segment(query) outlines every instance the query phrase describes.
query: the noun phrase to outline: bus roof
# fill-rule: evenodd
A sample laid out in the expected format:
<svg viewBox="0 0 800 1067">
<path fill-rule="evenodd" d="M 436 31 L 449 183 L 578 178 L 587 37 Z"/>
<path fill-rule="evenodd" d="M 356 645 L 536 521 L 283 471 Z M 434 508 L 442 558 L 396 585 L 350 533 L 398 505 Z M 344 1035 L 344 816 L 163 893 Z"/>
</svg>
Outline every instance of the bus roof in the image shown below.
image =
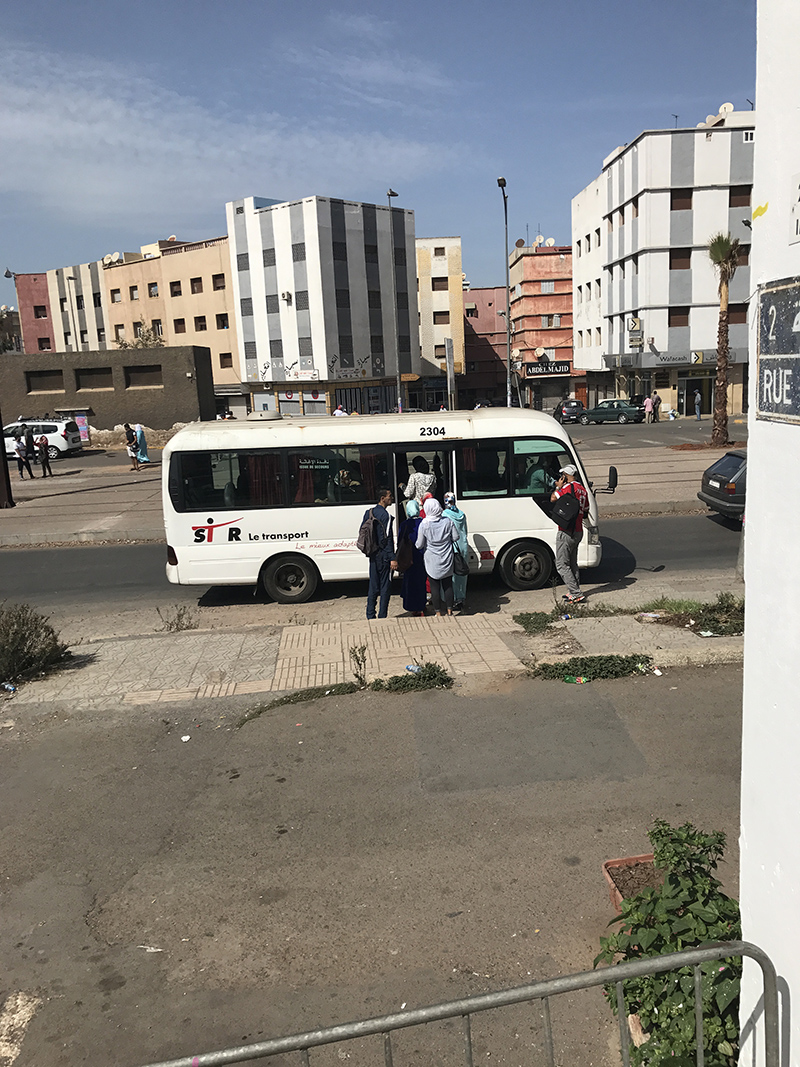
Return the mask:
<svg viewBox="0 0 800 1067">
<path fill-rule="evenodd" d="M 241 448 L 335 446 L 406 442 L 416 442 L 420 448 L 449 440 L 478 440 L 494 436 L 526 436 L 538 433 L 563 441 L 569 441 L 567 433 L 555 419 L 543 412 L 516 408 L 482 408 L 474 411 L 437 412 L 349 416 L 345 418 L 314 416 L 288 416 L 270 419 L 221 420 L 191 423 L 180 430 L 165 446 L 164 457 L 174 451 L 221 450 Z M 420 437 L 418 428 L 429 425 L 442 426 L 445 434 Z"/>
</svg>

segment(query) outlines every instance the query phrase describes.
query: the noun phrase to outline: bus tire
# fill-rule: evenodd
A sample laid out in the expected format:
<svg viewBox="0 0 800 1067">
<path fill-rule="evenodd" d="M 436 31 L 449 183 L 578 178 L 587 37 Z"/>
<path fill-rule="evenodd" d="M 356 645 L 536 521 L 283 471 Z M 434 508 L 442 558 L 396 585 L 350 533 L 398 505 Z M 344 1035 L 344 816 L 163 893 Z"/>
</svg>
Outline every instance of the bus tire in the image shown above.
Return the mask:
<svg viewBox="0 0 800 1067">
<path fill-rule="evenodd" d="M 513 544 L 503 552 L 498 562 L 498 569 L 501 579 L 510 589 L 520 591 L 539 589 L 547 585 L 553 570 L 553 558 L 548 548 L 540 542 L 529 540 Z"/>
<path fill-rule="evenodd" d="M 262 569 L 261 580 L 264 590 L 276 602 L 288 604 L 298 604 L 307 601 L 315 593 L 319 580 L 319 574 L 314 564 L 303 556 L 287 555 L 270 560 Z"/>
</svg>

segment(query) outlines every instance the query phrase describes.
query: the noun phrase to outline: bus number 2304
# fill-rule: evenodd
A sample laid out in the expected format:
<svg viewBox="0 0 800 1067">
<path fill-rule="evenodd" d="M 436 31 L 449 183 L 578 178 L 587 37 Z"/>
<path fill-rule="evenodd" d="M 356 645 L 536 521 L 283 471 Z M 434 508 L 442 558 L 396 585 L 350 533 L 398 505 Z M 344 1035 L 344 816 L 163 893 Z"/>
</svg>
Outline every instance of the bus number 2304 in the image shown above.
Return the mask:
<svg viewBox="0 0 800 1067">
<path fill-rule="evenodd" d="M 437 436 L 445 436 L 445 428 L 437 426 L 425 426 L 420 428 L 420 437 Z"/>
</svg>

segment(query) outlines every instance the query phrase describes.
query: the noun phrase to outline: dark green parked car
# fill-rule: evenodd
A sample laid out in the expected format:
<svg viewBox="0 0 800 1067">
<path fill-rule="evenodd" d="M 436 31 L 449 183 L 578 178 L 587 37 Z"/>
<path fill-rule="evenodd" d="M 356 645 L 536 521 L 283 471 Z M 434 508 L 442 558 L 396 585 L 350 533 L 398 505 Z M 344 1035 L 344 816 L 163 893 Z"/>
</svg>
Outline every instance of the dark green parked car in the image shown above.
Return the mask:
<svg viewBox="0 0 800 1067">
<path fill-rule="evenodd" d="M 582 425 L 611 421 L 615 421 L 622 424 L 630 422 L 642 422 L 644 418 L 644 409 L 625 400 L 618 399 L 604 400 L 595 407 L 580 414 L 579 420 Z"/>
</svg>

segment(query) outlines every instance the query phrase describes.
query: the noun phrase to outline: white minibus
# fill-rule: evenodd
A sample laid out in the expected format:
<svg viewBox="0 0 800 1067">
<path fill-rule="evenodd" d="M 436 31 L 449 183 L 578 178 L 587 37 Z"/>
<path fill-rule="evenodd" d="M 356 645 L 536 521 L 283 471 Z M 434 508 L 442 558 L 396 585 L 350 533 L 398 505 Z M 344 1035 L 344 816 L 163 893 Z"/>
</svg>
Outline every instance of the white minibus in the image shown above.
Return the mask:
<svg viewBox="0 0 800 1067">
<path fill-rule="evenodd" d="M 312 596 L 320 581 L 362 579 L 368 576 L 368 561 L 355 544 L 365 509 L 377 502 L 381 486 L 395 493 L 395 530 L 404 517 L 402 488 L 415 469 L 435 474 L 437 498 L 452 490 L 468 520 L 471 574 L 497 573 L 510 589 L 531 590 L 544 586 L 553 575 L 556 525 L 549 516 L 551 489 L 560 467 L 573 463 L 589 493 L 589 513 L 579 551 L 580 567 L 597 567 L 601 558 L 596 502 L 580 459 L 566 431 L 550 415 L 525 409 L 485 408 L 474 411 L 351 416 L 343 418 L 286 416 L 257 411 L 244 420 L 193 423 L 180 430 L 163 450 L 163 503 L 168 554 L 167 577 L 171 583 L 202 586 L 261 584 L 271 598 L 284 603 L 300 603 Z M 610 468 L 608 486 L 594 492 L 614 492 L 617 470 Z"/>
</svg>

